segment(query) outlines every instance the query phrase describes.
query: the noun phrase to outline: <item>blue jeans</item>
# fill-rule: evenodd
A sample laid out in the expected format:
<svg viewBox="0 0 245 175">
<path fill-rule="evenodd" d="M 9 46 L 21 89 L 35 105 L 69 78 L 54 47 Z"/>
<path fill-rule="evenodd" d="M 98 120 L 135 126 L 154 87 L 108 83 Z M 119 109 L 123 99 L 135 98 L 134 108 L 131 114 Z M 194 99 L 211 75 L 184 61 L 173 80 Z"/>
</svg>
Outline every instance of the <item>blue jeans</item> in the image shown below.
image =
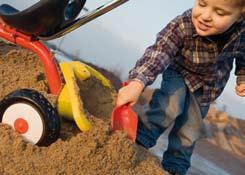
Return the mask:
<svg viewBox="0 0 245 175">
<path fill-rule="evenodd" d="M 141 115 L 140 114 L 139 119 L 136 142 L 146 148 L 150 148 L 155 145 L 159 137 L 173 122 L 174 124 L 168 138 L 169 142 L 168 147 L 163 156 L 162 165 L 165 170 L 182 175 L 186 174 L 187 171 L 190 166 L 191 156 L 192 155 L 195 143 L 202 135 L 203 131 L 203 119 L 207 114 L 209 106 L 201 106 L 196 99 L 202 94 L 202 89 L 198 90 L 193 93 L 190 92 L 185 84 L 182 75 L 171 69 L 167 69 L 163 74 L 163 78 L 160 89 L 155 90 L 149 105 L 149 109 Z"/>
</svg>

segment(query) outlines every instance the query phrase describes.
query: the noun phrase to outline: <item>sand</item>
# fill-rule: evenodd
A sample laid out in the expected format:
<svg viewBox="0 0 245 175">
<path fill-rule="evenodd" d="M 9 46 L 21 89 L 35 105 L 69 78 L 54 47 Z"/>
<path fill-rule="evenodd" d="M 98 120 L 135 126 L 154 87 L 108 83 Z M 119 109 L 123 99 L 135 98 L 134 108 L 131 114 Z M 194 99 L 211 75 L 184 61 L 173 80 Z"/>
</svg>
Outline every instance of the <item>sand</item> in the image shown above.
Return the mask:
<svg viewBox="0 0 245 175">
<path fill-rule="evenodd" d="M 87 116 L 92 123 L 92 128 L 86 132 L 81 132 L 73 121 L 67 121 L 62 119 L 60 136 L 58 140 L 46 147 L 40 147 L 31 144 L 23 140 L 22 136 L 14 131 L 11 127 L 5 124 L 0 124 L 0 175 L 31 175 L 35 174 L 46 175 L 74 175 L 98 175 L 160 175 L 164 174 L 158 159 L 149 153 L 146 149 L 131 142 L 122 131 L 111 132 L 109 125 L 110 113 L 114 106 L 114 98 L 112 90 L 106 88 L 99 83 L 97 79 L 92 78 L 84 82 L 78 82 L 80 89 L 80 96 L 83 101 L 84 107 L 88 112 Z M 43 94 L 51 103 L 55 108 L 57 97 L 50 95 L 47 82 L 44 75 L 42 65 L 36 56 L 32 53 L 26 50 L 0 41 L 0 100 L 4 98 L 8 93 L 20 88 L 29 88 L 37 90 Z"/>
</svg>

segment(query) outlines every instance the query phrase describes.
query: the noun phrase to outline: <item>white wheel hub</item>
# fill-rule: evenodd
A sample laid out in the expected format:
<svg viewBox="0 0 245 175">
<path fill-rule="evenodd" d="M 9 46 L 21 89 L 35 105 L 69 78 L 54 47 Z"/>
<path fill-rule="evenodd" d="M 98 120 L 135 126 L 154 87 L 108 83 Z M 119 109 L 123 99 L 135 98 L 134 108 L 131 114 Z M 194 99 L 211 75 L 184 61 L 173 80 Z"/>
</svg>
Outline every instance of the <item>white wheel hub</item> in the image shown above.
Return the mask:
<svg viewBox="0 0 245 175">
<path fill-rule="evenodd" d="M 11 105 L 4 111 L 2 119 L 2 123 L 5 123 L 11 126 L 19 133 L 23 136 L 25 140 L 34 144 L 36 144 L 41 138 L 43 134 L 44 130 L 44 126 L 42 118 L 42 116 L 38 110 L 34 107 L 27 103 L 21 102 L 20 103 L 16 103 Z"/>
</svg>

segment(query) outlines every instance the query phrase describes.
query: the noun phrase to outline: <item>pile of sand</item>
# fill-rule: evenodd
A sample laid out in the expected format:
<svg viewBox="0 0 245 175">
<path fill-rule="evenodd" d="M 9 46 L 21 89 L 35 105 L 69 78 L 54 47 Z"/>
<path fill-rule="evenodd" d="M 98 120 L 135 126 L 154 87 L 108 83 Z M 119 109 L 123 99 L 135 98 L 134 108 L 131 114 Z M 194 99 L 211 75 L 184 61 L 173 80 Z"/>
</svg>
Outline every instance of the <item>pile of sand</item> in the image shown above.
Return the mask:
<svg viewBox="0 0 245 175">
<path fill-rule="evenodd" d="M 12 175 L 47 174 L 51 175 L 64 174 L 75 175 L 79 174 L 84 175 L 94 175 L 98 174 L 103 175 L 157 175 L 164 174 L 159 161 L 146 150 L 128 140 L 123 132 L 111 132 L 109 126 L 108 120 L 112 109 L 114 105 L 113 100 L 110 95 L 110 90 L 106 89 L 94 80 L 90 79 L 86 83 L 80 82 L 79 86 L 81 87 L 80 94 L 85 106 L 91 115 L 88 116 L 93 124 L 92 128 L 87 132 L 80 132 L 74 122 L 62 120 L 60 138 L 54 143 L 47 147 L 39 147 L 31 144 L 24 141 L 20 135 L 15 132 L 8 126 L 4 124 L 0 124 L 0 174 L 7 175 Z M 12 45 L 0 42 L 0 100 L 9 93 L 19 88 L 31 88 L 37 90 L 47 97 L 50 102 L 55 106 L 57 98 L 49 94 L 48 85 L 44 75 L 42 65 L 35 55 L 30 52 Z"/>
</svg>

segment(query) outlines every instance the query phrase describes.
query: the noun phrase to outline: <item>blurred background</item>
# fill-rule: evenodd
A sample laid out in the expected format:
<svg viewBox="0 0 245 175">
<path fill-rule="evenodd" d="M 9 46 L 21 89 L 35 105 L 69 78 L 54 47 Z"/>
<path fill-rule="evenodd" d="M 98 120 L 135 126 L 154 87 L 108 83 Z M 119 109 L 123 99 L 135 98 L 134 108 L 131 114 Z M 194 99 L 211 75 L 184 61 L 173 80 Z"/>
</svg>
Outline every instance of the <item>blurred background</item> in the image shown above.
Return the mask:
<svg viewBox="0 0 245 175">
<path fill-rule="evenodd" d="M 143 55 L 144 51 L 149 45 L 153 44 L 156 38 L 156 34 L 172 19 L 186 10 L 192 7 L 194 0 L 181 1 L 177 0 L 168 1 L 166 0 L 129 0 L 128 2 L 108 13 L 94 20 L 61 38 L 50 41 L 51 44 L 55 44 L 58 48 L 72 55 L 114 72 L 123 80 L 127 79 L 128 72 L 134 65 L 137 59 L 138 59 Z M 218 99 L 214 105 L 217 109 L 222 110 L 235 117 L 245 119 L 244 109 L 245 103 L 245 98 L 239 97 L 236 95 L 234 90 L 236 79 L 233 70 L 229 81 L 222 95 Z M 7 3 L 15 7 L 21 11 L 39 1 L 37 0 L 0 0 L 0 4 Z M 85 6 L 89 11 L 94 9 L 111 0 L 88 0 Z M 161 80 L 159 75 L 159 77 L 151 87 L 156 89 L 159 85 Z M 69 59 L 61 53 L 57 52 L 57 57 L 62 57 Z M 83 11 L 81 15 L 85 14 L 87 12 Z"/>
</svg>

